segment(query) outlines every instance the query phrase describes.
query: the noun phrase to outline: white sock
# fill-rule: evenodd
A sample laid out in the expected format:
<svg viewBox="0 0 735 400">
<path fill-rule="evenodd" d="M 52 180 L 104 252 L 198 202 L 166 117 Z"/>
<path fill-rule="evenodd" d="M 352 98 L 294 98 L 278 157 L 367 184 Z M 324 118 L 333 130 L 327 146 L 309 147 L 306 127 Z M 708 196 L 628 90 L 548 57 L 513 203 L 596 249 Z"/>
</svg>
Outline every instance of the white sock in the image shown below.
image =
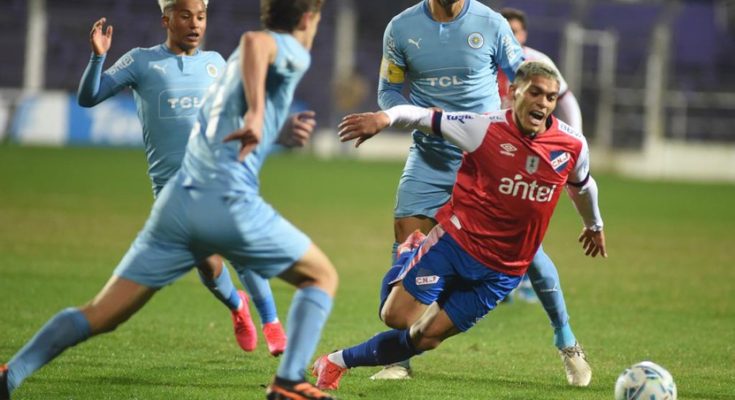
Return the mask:
<svg viewBox="0 0 735 400">
<path fill-rule="evenodd" d="M 329 361 L 341 367 L 342 368 L 347 368 L 343 356 L 343 352 L 344 351 L 340 350 L 339 351 L 332 353 L 330 353 L 327 357 Z"/>
</svg>

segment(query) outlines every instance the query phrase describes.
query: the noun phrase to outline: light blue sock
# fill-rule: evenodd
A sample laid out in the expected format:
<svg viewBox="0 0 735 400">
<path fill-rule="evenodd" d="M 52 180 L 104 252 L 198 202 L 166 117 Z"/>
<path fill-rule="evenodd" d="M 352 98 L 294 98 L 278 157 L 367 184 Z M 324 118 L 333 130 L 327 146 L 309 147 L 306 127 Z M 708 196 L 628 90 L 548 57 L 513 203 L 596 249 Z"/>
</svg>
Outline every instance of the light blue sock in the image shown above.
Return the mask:
<svg viewBox="0 0 735 400">
<path fill-rule="evenodd" d="M 537 252 L 527 273 L 535 291 L 547 314 L 554 329 L 554 343 L 559 348 L 571 346 L 577 341 L 569 324 L 569 319 L 563 294 L 559 280 L 559 276 L 556 268 L 552 261 L 544 251 L 541 246 Z"/>
<path fill-rule="evenodd" d="M 383 332 L 376 335 L 364 342 L 355 346 L 345 349 L 342 354 L 346 365 L 349 368 L 361 366 L 375 366 L 386 365 L 406 360 L 420 353 L 413 345 L 410 338 L 409 329 L 402 330 L 392 330 Z"/>
<path fill-rule="evenodd" d="M 89 338 L 91 334 L 91 330 L 88 320 L 77 308 L 67 308 L 58 313 L 46 323 L 24 347 L 8 362 L 8 388 L 11 393 L 29 376 L 59 355 L 65 350 Z"/>
<path fill-rule="evenodd" d="M 281 360 L 277 373 L 277 377 L 293 381 L 301 381 L 305 379 L 305 370 L 314 353 L 320 338 L 322 329 L 332 308 L 332 298 L 325 292 L 319 288 L 311 286 L 297 291 L 292 301 L 288 316 L 287 325 L 288 344 Z"/>
<path fill-rule="evenodd" d="M 242 271 L 238 271 L 238 275 L 241 282 L 248 293 L 258 313 L 263 324 L 273 322 L 277 319 L 277 314 L 276 307 L 269 281 L 250 269 L 246 269 Z"/>
<path fill-rule="evenodd" d="M 212 280 L 207 278 L 198 270 L 200 281 L 213 293 L 215 297 L 228 307 L 231 310 L 237 310 L 241 304 L 241 300 L 237 292 L 236 288 L 233 284 L 227 267 L 223 264 L 220 275 Z"/>
</svg>

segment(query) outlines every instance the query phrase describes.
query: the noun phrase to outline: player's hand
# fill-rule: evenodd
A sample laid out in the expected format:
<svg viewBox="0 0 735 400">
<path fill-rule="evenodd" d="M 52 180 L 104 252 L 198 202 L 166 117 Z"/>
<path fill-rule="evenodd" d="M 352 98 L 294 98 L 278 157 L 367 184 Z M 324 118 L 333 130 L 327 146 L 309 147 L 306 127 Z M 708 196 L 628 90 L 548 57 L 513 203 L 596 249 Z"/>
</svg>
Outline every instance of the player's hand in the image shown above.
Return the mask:
<svg viewBox="0 0 735 400">
<path fill-rule="evenodd" d="M 90 35 L 90 42 L 93 53 L 99 56 L 108 52 L 111 46 L 113 27 L 109 24 L 106 29 L 103 29 L 107 19 L 103 17 L 94 23 Z"/>
<path fill-rule="evenodd" d="M 586 256 L 596 257 L 599 253 L 603 258 L 607 258 L 604 232 L 602 230 L 594 231 L 585 227 L 577 240 L 582 244 Z"/>
<path fill-rule="evenodd" d="M 238 159 L 242 162 L 254 149 L 260 142 L 262 138 L 262 117 L 255 116 L 247 112 L 244 118 L 244 124 L 243 128 L 231 133 L 223 139 L 223 142 L 238 141 L 241 143 Z"/>
<path fill-rule="evenodd" d="M 315 113 L 314 111 L 303 111 L 290 116 L 287 121 L 279 136 L 278 143 L 286 147 L 292 148 L 295 147 L 303 147 L 309 140 L 316 126 Z"/>
<path fill-rule="evenodd" d="M 345 142 L 356 139 L 355 147 L 359 147 L 364 142 L 372 137 L 390 125 L 390 120 L 387 114 L 383 112 L 370 113 L 351 114 L 344 117 L 338 127 L 339 131 L 340 141 Z"/>
</svg>

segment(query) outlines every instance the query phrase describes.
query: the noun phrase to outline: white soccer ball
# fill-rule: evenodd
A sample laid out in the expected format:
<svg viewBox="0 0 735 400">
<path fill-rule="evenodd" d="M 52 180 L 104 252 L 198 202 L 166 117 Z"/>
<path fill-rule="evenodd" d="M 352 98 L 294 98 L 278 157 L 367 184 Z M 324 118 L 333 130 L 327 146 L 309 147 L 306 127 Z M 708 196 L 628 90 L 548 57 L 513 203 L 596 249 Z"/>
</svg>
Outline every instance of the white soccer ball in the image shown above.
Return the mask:
<svg viewBox="0 0 735 400">
<path fill-rule="evenodd" d="M 618 378 L 615 387 L 615 400 L 677 400 L 677 390 L 672 375 L 664 368 L 650 361 L 642 361 L 625 370 Z"/>
</svg>

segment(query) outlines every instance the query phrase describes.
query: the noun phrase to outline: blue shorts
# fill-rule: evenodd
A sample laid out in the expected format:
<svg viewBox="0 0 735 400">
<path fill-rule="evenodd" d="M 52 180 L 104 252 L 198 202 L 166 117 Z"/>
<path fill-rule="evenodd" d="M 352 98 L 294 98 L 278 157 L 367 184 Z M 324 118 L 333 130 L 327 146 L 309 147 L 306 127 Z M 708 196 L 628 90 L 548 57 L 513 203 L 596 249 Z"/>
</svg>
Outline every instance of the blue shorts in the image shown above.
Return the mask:
<svg viewBox="0 0 735 400">
<path fill-rule="evenodd" d="M 489 268 L 475 259 L 458 245 L 453 238 L 442 229 L 441 225 L 437 225 L 430 233 L 424 242 L 407 261 L 396 281 L 400 280 L 407 292 L 420 302 L 426 305 L 437 302 L 458 329 L 463 332 L 469 329 L 489 312 L 513 290 L 520 283 L 521 277 L 509 275 Z"/>
<path fill-rule="evenodd" d="M 218 189 L 184 187 L 176 176 L 171 179 L 157 197 L 147 222 L 115 270 L 114 274 L 148 287 L 159 288 L 169 284 L 181 277 L 201 261 L 213 254 L 218 254 L 229 260 L 238 271 L 250 269 L 264 277 L 269 278 L 279 274 L 303 257 L 311 243 L 309 238 L 280 215 L 256 193 L 248 194 L 228 194 Z"/>
<path fill-rule="evenodd" d="M 439 208 L 449 200 L 462 158 L 461 150 L 442 142 L 437 142 L 437 139 L 430 140 L 420 133 L 414 133 L 414 143 L 410 148 L 409 153 L 398 187 L 394 212 L 395 218 L 424 215 L 433 219 Z"/>
</svg>

